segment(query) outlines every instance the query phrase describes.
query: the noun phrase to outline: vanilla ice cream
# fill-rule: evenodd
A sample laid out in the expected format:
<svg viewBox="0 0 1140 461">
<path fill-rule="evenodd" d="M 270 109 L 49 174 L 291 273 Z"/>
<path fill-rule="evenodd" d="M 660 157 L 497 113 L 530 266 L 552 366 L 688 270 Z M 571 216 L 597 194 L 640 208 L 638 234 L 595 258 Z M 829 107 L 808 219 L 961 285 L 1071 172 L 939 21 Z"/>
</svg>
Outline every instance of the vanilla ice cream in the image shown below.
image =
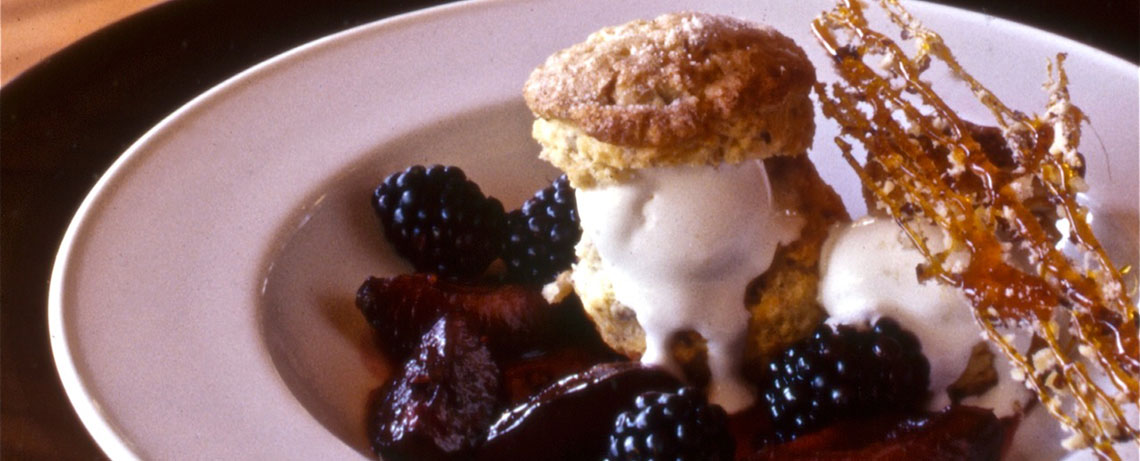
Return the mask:
<svg viewBox="0 0 1140 461">
<path fill-rule="evenodd" d="M 754 397 L 737 373 L 750 317 L 743 301 L 748 283 L 767 269 L 779 245 L 796 240 L 803 221 L 775 207 L 763 161 L 751 160 L 740 163 L 711 166 L 675 166 L 640 169 L 626 181 L 576 191 L 576 197 L 583 231 L 601 256 L 603 271 L 612 284 L 616 299 L 633 310 L 646 334 L 646 349 L 641 361 L 678 371 L 667 345 L 675 333 L 688 330 L 696 331 L 707 341 L 710 376 L 709 399 L 731 412 L 750 405 Z"/>
<path fill-rule="evenodd" d="M 980 340 L 970 304 L 961 291 L 933 280 L 920 283 L 915 268 L 926 260 L 893 220 L 867 217 L 834 230 L 824 248 L 821 265 L 820 302 L 829 315 L 827 322 L 834 325 L 867 326 L 883 316 L 890 317 L 916 335 L 930 364 L 930 388 L 934 394 L 929 405 L 931 410 L 941 410 L 951 402 L 945 389 L 962 374 L 971 356 L 971 350 Z M 1020 383 L 1012 379 L 1008 363 L 1000 358 L 995 361 L 999 382 L 982 396 L 968 398 L 964 403 L 992 409 L 998 417 L 1016 414 L 1033 395 Z M 943 246 L 940 238 L 929 238 L 927 244 L 934 251 L 940 251 Z M 927 236 L 942 236 L 940 229 L 932 227 L 926 229 Z"/>
</svg>

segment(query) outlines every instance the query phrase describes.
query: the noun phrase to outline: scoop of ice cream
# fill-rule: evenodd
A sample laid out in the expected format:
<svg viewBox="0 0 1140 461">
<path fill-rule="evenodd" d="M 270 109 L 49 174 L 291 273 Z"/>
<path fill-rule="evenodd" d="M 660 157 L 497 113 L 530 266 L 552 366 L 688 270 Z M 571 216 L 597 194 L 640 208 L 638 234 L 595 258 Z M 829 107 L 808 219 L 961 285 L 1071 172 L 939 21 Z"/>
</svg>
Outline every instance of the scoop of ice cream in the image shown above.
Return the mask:
<svg viewBox="0 0 1140 461">
<path fill-rule="evenodd" d="M 669 340 L 679 332 L 694 331 L 706 340 L 710 374 L 710 399 L 731 411 L 751 404 L 752 396 L 737 374 L 748 330 L 749 314 L 743 302 L 749 281 L 768 269 L 778 246 L 796 240 L 803 221 L 775 207 L 763 162 L 748 161 L 734 165 L 726 164 L 713 167 L 677 166 L 643 169 L 624 182 L 576 191 L 583 231 L 596 248 L 617 300 L 633 310 L 646 336 L 642 362 L 678 369 L 669 350 Z"/>
<path fill-rule="evenodd" d="M 821 248 L 833 224 L 837 222 L 847 222 L 847 215 L 837 194 L 822 181 L 810 160 L 805 156 L 768 158 L 764 162 L 774 200 L 779 206 L 804 220 L 799 239 L 778 249 L 768 270 L 751 282 L 744 303 L 750 313 L 749 336 L 745 349 L 746 369 L 761 371 L 775 354 L 809 334 L 825 317 L 817 301 L 819 274 L 818 263 Z M 585 233 L 576 248 L 577 261 L 571 271 L 547 288 L 552 297 L 572 291 L 578 294 L 586 311 L 594 321 L 603 339 L 617 351 L 633 359 L 639 359 L 645 349 L 644 333 L 637 321 L 635 313 L 615 299 L 611 280 L 604 273 L 601 259 L 589 235 Z M 685 367 L 687 377 L 702 385 L 705 381 L 704 344 L 680 341 L 675 345 L 675 354 Z M 762 229 L 742 229 L 738 232 L 762 232 Z M 697 359 L 691 363 L 686 358 Z"/>
<path fill-rule="evenodd" d="M 820 302 L 829 315 L 827 323 L 865 326 L 884 316 L 890 317 L 917 336 L 931 365 L 930 385 L 933 395 L 930 405 L 931 409 L 942 409 L 951 402 L 946 388 L 954 383 L 966 368 L 973 348 L 980 339 L 969 302 L 959 290 L 932 280 L 923 282 L 918 281 L 916 269 L 925 259 L 892 220 L 878 218 L 865 218 L 834 230 L 822 252 Z M 1022 384 L 1013 380 L 1007 363 L 1000 355 L 994 364 L 997 369 L 997 383 L 987 392 L 977 397 L 968 398 L 965 403 L 993 409 L 999 417 L 1016 414 L 1032 396 Z M 941 230 L 929 228 L 927 243 L 934 252 L 942 250 Z"/>
</svg>

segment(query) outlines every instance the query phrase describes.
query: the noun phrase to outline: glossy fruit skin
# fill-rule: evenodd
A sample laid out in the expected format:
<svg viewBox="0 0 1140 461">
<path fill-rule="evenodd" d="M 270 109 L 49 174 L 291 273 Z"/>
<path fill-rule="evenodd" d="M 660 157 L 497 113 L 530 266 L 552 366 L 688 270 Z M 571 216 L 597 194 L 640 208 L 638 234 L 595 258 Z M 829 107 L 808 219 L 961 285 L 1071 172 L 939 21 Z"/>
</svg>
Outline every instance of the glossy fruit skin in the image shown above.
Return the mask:
<svg viewBox="0 0 1140 461">
<path fill-rule="evenodd" d="M 374 191 L 371 202 L 388 240 L 392 243 L 399 254 L 409 260 L 417 271 L 436 273 L 445 277 L 474 277 L 483 273 L 491 262 L 501 256 L 506 230 L 506 216 L 501 203 L 498 199 L 484 195 L 478 185 L 468 179 L 459 167 L 435 165 L 428 167 L 416 165 L 387 177 Z"/>
<path fill-rule="evenodd" d="M 500 373 L 487 348 L 478 336 L 472 332 L 465 318 L 457 313 L 441 317 L 423 337 L 422 341 L 394 378 L 381 389 L 371 415 L 370 438 L 373 449 L 384 460 L 450 460 L 467 459 L 482 440 L 499 411 Z"/>
<path fill-rule="evenodd" d="M 403 361 L 418 344 L 422 335 L 442 316 L 449 313 L 463 313 L 471 329 L 483 337 L 497 359 L 509 359 L 530 353 L 536 349 L 551 350 L 570 346 L 580 348 L 600 357 L 610 350 L 602 341 L 574 295 L 551 306 L 536 287 L 513 284 L 490 284 L 449 281 L 432 274 L 421 273 L 384 277 L 370 277 L 357 289 L 356 304 L 379 338 L 381 350 L 392 360 Z"/>
<path fill-rule="evenodd" d="M 581 236 L 581 231 L 574 190 L 570 185 L 566 175 L 562 175 L 549 186 L 541 190 L 525 202 L 522 207 L 509 213 L 507 217 L 508 231 L 503 256 L 506 263 L 508 280 L 521 283 L 544 284 L 553 280 L 557 274 L 569 268 L 575 260 L 574 248 Z"/>
<path fill-rule="evenodd" d="M 583 341 L 578 344 L 557 346 L 549 350 L 539 349 L 501 362 L 504 397 L 509 404 L 514 405 L 522 404 L 541 391 L 566 377 L 587 371 L 592 367 L 599 364 L 624 361 L 629 359 L 611 350 L 600 348 L 587 341 Z"/>
<path fill-rule="evenodd" d="M 920 343 L 914 335 L 902 329 L 892 319 L 882 318 L 868 332 L 841 325 L 837 330 L 823 324 L 807 339 L 792 346 L 770 363 L 767 370 L 768 376 L 761 388 L 761 403 L 767 406 L 772 420 L 772 431 L 761 436 L 760 445 L 785 442 L 819 429 L 837 420 L 868 417 L 885 412 L 905 412 L 919 409 L 928 397 L 929 363 L 922 353 Z"/>
<path fill-rule="evenodd" d="M 955 405 L 941 412 L 902 416 L 890 413 L 864 420 L 840 422 L 787 443 L 766 448 L 741 458 L 747 461 L 909 461 L 913 460 L 934 461 L 997 461 L 1002 458 L 1016 427 L 1016 420 L 997 418 L 991 410 L 959 405 Z"/>
<path fill-rule="evenodd" d="M 606 437 L 618 413 L 639 394 L 649 391 L 675 390 L 682 384 L 666 371 L 632 362 L 615 362 L 596 365 L 588 370 L 565 377 L 529 398 L 526 402 L 511 407 L 491 426 L 486 442 L 477 452 L 475 459 L 479 461 L 520 460 L 568 461 L 575 460 L 598 460 L 604 454 Z"/>
<path fill-rule="evenodd" d="M 732 461 L 735 450 L 735 442 L 729 430 L 727 415 L 721 407 L 710 404 L 701 392 L 691 387 L 685 387 L 675 392 L 646 392 L 635 398 L 633 408 L 618 415 L 610 436 L 605 461 L 625 461 L 666 459 L 716 461 Z"/>
<path fill-rule="evenodd" d="M 536 290 L 518 285 L 492 285 L 449 281 L 432 274 L 421 273 L 384 277 L 370 277 L 357 289 L 356 304 L 365 318 L 382 340 L 381 346 L 389 358 L 400 361 L 418 344 L 422 335 L 444 315 L 450 313 L 463 313 L 469 321 L 470 327 L 481 335 L 489 336 L 496 347 L 503 342 L 521 340 L 540 336 L 539 329 L 548 323 L 548 319 L 555 311 Z"/>
</svg>

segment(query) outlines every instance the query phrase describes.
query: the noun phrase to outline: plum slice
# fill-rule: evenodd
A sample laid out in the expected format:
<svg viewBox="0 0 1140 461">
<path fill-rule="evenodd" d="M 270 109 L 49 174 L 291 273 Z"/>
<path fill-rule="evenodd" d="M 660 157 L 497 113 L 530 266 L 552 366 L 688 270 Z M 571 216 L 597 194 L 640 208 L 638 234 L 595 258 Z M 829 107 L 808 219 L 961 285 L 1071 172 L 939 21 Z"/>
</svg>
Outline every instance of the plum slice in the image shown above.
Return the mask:
<svg viewBox="0 0 1140 461">
<path fill-rule="evenodd" d="M 412 274 L 389 277 L 370 277 L 357 290 L 356 305 L 380 338 L 380 347 L 390 359 L 401 362 L 416 345 L 423 334 L 442 315 L 453 312 L 464 313 L 474 331 L 487 339 L 489 347 L 497 359 L 511 360 L 538 350 L 551 350 L 563 347 L 573 347 L 601 355 L 613 352 L 603 343 L 575 295 L 557 304 L 549 304 L 537 288 L 522 285 L 465 283 L 444 280 L 433 274 Z"/>
<path fill-rule="evenodd" d="M 551 307 L 537 290 L 517 285 L 484 285 L 445 281 L 433 274 L 412 274 L 384 278 L 370 277 L 357 289 L 356 304 L 368 322 L 380 336 L 385 353 L 394 360 L 402 360 L 415 347 L 423 333 L 443 315 L 450 312 L 464 312 L 475 331 L 501 343 L 524 336 L 544 323 L 553 313 Z"/>
<path fill-rule="evenodd" d="M 666 371 L 632 362 L 616 362 L 596 365 L 585 371 L 565 377 L 536 394 L 526 401 L 506 411 L 490 428 L 485 442 L 476 454 L 476 460 L 537 459 L 554 461 L 561 460 L 600 459 L 609 433 L 619 412 L 631 404 L 638 394 L 648 391 L 675 391 L 682 384 Z"/>
<path fill-rule="evenodd" d="M 547 351 L 543 350 L 501 363 L 504 395 L 510 405 L 521 403 L 562 378 L 585 371 L 600 363 L 629 360 L 613 352 L 597 351 L 587 347 L 574 347 L 566 346 Z"/>
<path fill-rule="evenodd" d="M 500 373 L 486 345 L 470 329 L 468 320 L 460 314 L 452 313 L 442 317 L 430 328 L 397 375 L 380 390 L 372 415 L 370 434 L 373 450 L 385 460 L 438 460 L 467 459 L 474 448 L 481 442 L 500 407 Z"/>
<path fill-rule="evenodd" d="M 965 406 L 954 406 L 942 412 L 917 416 L 902 417 L 895 415 L 888 415 L 868 420 L 852 420 L 835 424 L 818 432 L 802 436 L 793 441 L 764 449 L 747 457 L 747 461 L 802 460 L 829 461 L 864 460 L 892 461 L 917 460 L 957 461 L 976 460 L 999 460 L 1011 430 L 1011 422 L 997 418 L 991 410 Z"/>
</svg>

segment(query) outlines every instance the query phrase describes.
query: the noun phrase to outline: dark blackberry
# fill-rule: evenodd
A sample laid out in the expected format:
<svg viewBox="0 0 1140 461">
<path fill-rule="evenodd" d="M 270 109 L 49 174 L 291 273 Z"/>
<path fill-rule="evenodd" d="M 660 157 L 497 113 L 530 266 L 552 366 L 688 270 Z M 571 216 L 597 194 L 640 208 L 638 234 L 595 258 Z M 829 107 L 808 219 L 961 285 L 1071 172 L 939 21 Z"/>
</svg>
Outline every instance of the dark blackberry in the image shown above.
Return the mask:
<svg viewBox="0 0 1140 461">
<path fill-rule="evenodd" d="M 581 235 L 581 231 L 574 192 L 566 176 L 562 175 L 549 186 L 538 192 L 519 209 L 507 214 L 508 234 L 503 256 L 507 266 L 507 278 L 515 282 L 541 284 L 551 281 L 560 272 L 570 267 L 575 258 L 574 248 Z"/>
<path fill-rule="evenodd" d="M 791 347 L 768 365 L 768 377 L 761 390 L 761 403 L 768 407 L 773 423 L 773 433 L 761 437 L 760 443 L 779 443 L 791 440 L 800 435 L 814 431 L 836 420 L 867 417 L 887 412 L 905 412 L 919 409 L 928 395 L 929 364 L 916 337 L 903 329 L 891 319 L 882 318 L 869 331 L 859 331 L 845 325 L 833 330 L 830 326 L 822 325 L 807 339 Z"/>
<path fill-rule="evenodd" d="M 716 461 L 726 461 L 734 459 L 735 442 L 728 428 L 727 415 L 721 407 L 708 403 L 704 395 L 694 388 L 686 387 L 675 393 L 647 392 L 637 396 L 633 409 L 619 414 L 615 422 L 604 459 L 608 461 L 666 459 Z"/>
<path fill-rule="evenodd" d="M 505 214 L 499 199 L 484 196 L 479 187 L 457 167 L 435 165 L 428 167 L 417 165 L 391 175 L 374 191 L 372 204 L 382 223 L 385 234 L 400 255 L 408 259 L 419 272 L 434 272 L 447 277 L 479 276 L 501 253 L 505 236 Z"/>
</svg>

